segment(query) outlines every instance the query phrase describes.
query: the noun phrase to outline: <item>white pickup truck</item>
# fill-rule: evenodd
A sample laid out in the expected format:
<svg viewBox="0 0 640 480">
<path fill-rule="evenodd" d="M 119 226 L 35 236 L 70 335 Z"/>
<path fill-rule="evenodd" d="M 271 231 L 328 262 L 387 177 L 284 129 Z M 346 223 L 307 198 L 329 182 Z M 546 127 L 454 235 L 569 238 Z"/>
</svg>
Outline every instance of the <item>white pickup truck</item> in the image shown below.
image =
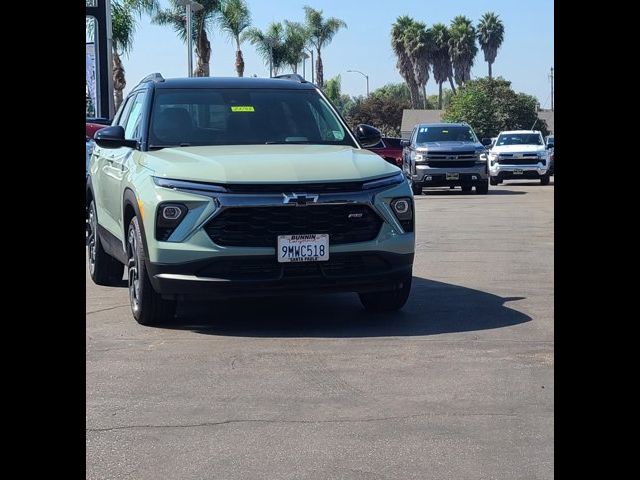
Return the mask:
<svg viewBox="0 0 640 480">
<path fill-rule="evenodd" d="M 546 148 L 541 132 L 532 130 L 519 130 L 515 131 L 505 131 L 500 133 L 488 156 L 490 180 L 491 185 L 498 185 L 506 179 L 539 179 L 542 185 L 549 184 L 550 176 L 549 171 L 550 163 L 549 152 Z"/>
</svg>

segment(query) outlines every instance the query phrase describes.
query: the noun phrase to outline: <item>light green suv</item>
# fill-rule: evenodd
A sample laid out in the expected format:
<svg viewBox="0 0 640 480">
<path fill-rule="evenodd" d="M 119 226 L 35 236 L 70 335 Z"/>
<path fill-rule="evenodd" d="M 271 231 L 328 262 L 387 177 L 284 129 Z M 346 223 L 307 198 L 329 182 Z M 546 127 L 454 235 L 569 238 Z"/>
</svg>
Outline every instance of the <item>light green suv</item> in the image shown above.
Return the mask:
<svg viewBox="0 0 640 480">
<path fill-rule="evenodd" d="M 414 252 L 414 206 L 411 190 L 400 170 L 364 148 L 378 143 L 380 132 L 366 125 L 359 125 L 353 134 L 320 89 L 298 77 L 266 79 L 246 78 L 207 78 L 165 79 L 157 73 L 145 78 L 128 96 L 110 126 L 96 132 L 87 185 L 87 208 L 89 220 L 88 252 L 90 275 L 98 285 L 121 284 L 126 265 L 131 306 L 135 319 L 142 324 L 154 324 L 174 317 L 177 300 L 302 293 L 358 292 L 365 309 L 375 311 L 400 309 L 410 293 Z"/>
</svg>

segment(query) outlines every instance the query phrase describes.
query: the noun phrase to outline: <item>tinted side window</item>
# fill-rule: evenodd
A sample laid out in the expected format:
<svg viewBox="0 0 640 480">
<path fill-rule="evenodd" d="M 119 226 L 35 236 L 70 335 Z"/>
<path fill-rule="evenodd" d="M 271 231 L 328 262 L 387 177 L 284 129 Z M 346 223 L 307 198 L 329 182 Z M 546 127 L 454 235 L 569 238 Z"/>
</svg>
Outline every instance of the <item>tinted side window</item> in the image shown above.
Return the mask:
<svg viewBox="0 0 640 480">
<path fill-rule="evenodd" d="M 117 115 L 115 120 L 114 125 L 119 125 L 124 127 L 126 121 L 129 115 L 134 98 L 130 96 L 125 101 L 118 116 Z"/>
<path fill-rule="evenodd" d="M 131 103 L 131 108 L 125 124 L 123 125 L 125 129 L 125 138 L 130 139 L 138 139 L 140 136 L 140 130 L 142 115 L 142 110 L 144 99 L 144 94 L 140 93 L 135 97 Z"/>
</svg>

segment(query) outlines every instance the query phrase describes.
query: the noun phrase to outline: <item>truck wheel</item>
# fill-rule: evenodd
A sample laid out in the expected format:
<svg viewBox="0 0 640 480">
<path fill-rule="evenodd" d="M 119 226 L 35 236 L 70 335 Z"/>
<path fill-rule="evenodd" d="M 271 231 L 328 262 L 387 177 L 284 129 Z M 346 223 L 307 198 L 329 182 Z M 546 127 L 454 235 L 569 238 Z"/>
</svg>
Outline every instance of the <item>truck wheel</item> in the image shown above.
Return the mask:
<svg viewBox="0 0 640 480">
<path fill-rule="evenodd" d="M 395 290 L 378 292 L 359 293 L 359 298 L 365 310 L 372 312 L 383 312 L 396 311 L 402 308 L 405 304 L 410 294 L 412 279 L 412 275 L 410 272 L 402 281 L 397 284 Z"/>
<path fill-rule="evenodd" d="M 422 195 L 423 191 L 423 187 L 421 185 L 417 185 L 412 182 L 411 184 L 411 188 L 413 192 L 414 195 Z"/>
<path fill-rule="evenodd" d="M 463 186 L 461 188 L 463 193 L 464 192 L 469 192 L 473 189 L 472 188 L 471 186 Z"/>
<path fill-rule="evenodd" d="M 163 299 L 154 289 L 149 279 L 146 267 L 144 246 L 137 217 L 133 217 L 130 223 L 127 238 L 128 271 L 128 285 L 131 308 L 134 318 L 142 325 L 156 325 L 173 319 L 176 308 L 176 301 Z"/>
<path fill-rule="evenodd" d="M 479 184 L 477 184 L 475 188 L 477 194 L 487 194 L 489 189 L 489 180 L 487 180 Z"/>
<path fill-rule="evenodd" d="M 540 177 L 540 181 L 541 185 L 548 185 L 550 182 L 550 176 L 551 175 L 547 174 Z"/>
<path fill-rule="evenodd" d="M 89 206 L 87 228 L 87 236 L 89 271 L 92 279 L 96 284 L 106 286 L 118 286 L 122 281 L 124 270 L 124 265 L 106 253 L 101 244 L 98 232 L 98 226 L 95 202 L 92 200 Z"/>
<path fill-rule="evenodd" d="M 490 177 L 490 184 L 494 186 L 499 185 L 500 182 L 499 181 L 497 178 L 498 177 Z"/>
</svg>

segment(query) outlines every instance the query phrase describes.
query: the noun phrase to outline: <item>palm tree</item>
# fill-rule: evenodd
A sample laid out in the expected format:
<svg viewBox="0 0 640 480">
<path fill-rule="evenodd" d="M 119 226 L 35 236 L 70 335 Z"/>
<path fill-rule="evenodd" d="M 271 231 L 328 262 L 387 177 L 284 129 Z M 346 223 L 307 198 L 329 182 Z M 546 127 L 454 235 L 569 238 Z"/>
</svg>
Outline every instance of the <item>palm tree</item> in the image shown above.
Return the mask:
<svg viewBox="0 0 640 480">
<path fill-rule="evenodd" d="M 431 28 L 431 32 L 433 43 L 433 48 L 432 63 L 434 79 L 439 84 L 438 108 L 442 110 L 442 84 L 448 80 L 454 93 L 456 92 L 453 80 L 453 75 L 451 59 L 449 53 L 449 31 L 445 25 L 441 23 L 436 23 Z"/>
<path fill-rule="evenodd" d="M 476 33 L 471 20 L 461 15 L 454 18 L 450 28 L 449 51 L 453 66 L 455 82 L 461 87 L 467 81 L 471 79 L 470 72 L 473 65 L 475 57 L 478 51 L 475 41 L 476 37 Z"/>
<path fill-rule="evenodd" d="M 280 22 L 275 22 L 270 24 L 264 32 L 255 27 L 247 29 L 243 34 L 243 38 L 249 41 L 263 58 L 266 65 L 271 65 L 272 75 L 276 76 L 285 62 L 284 27 Z"/>
<path fill-rule="evenodd" d="M 137 20 L 143 13 L 152 14 L 156 12 L 159 8 L 157 0 L 111 0 L 111 7 L 112 33 L 112 72 L 114 91 L 114 105 L 116 112 L 123 101 L 123 91 L 126 86 L 125 70 L 121 58 L 122 55 L 128 55 L 133 45 L 133 40 L 137 24 Z M 87 38 L 93 38 L 95 31 L 95 22 L 87 20 L 86 25 L 86 32 Z M 87 5 L 91 2 L 86 1 Z"/>
<path fill-rule="evenodd" d="M 285 19 L 284 48 L 284 62 L 291 67 L 293 73 L 297 73 L 297 66 L 303 61 L 305 52 L 304 53 L 305 48 L 309 41 L 309 33 L 305 26 L 298 22 L 291 22 Z"/>
<path fill-rule="evenodd" d="M 426 84 L 429 78 L 429 70 L 434 49 L 432 33 L 423 22 L 415 22 L 405 31 L 404 40 L 406 52 L 412 64 L 415 79 L 417 86 L 422 90 L 423 104 L 423 108 L 427 108 Z"/>
<path fill-rule="evenodd" d="M 409 30 L 414 23 L 413 19 L 405 15 L 397 18 L 391 29 L 391 42 L 392 48 L 397 58 L 396 66 L 407 85 L 409 89 L 412 109 L 419 108 L 419 92 L 418 85 L 416 81 L 413 68 L 413 64 L 406 50 L 405 39 L 405 31 Z"/>
<path fill-rule="evenodd" d="M 477 28 L 477 36 L 480 46 L 484 52 L 485 60 L 488 64 L 488 72 L 489 78 L 492 78 L 492 65 L 495 61 L 496 55 L 499 48 L 503 42 L 504 38 L 504 26 L 498 15 L 492 12 L 487 12 L 482 16 Z"/>
<path fill-rule="evenodd" d="M 211 45 L 206 31 L 209 30 L 219 13 L 221 0 L 198 0 L 203 7 L 202 9 L 192 14 L 192 24 L 189 30 L 195 42 L 197 62 L 193 75 L 199 77 L 210 76 L 210 67 Z M 182 40 L 186 41 L 187 37 L 186 16 L 186 9 L 178 3 L 178 0 L 171 0 L 171 8 L 167 9 L 161 10 L 154 16 L 153 23 L 171 26 Z"/>
<path fill-rule="evenodd" d="M 316 85 L 321 88 L 323 87 L 323 65 L 321 55 L 321 49 L 325 46 L 329 44 L 337 32 L 342 28 L 347 28 L 347 24 L 343 20 L 333 17 L 323 19 L 322 15 L 323 11 L 314 9 L 308 6 L 304 6 L 306 25 L 309 32 L 309 41 L 316 49 L 317 54 L 316 61 Z"/>
<path fill-rule="evenodd" d="M 244 69 L 244 62 L 242 52 L 240 47 L 241 43 L 240 36 L 243 31 L 251 25 L 251 15 L 245 0 L 222 0 L 218 20 L 221 28 L 231 37 L 235 40 L 236 46 L 236 54 L 235 67 L 238 77 L 243 77 Z"/>
</svg>

